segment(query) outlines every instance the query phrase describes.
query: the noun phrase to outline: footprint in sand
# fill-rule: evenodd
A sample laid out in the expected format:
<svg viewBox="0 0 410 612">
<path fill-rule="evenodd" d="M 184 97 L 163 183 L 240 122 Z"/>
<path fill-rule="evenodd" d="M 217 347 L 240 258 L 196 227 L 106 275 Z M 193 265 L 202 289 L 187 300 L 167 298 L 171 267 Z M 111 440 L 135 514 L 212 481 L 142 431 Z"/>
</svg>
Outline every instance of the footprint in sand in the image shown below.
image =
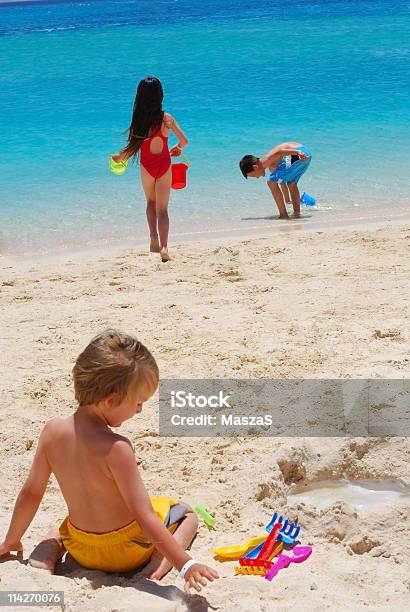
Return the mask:
<svg viewBox="0 0 410 612">
<path fill-rule="evenodd" d="M 373 333 L 373 337 L 377 339 L 391 339 L 395 340 L 402 339 L 401 335 L 401 331 L 397 329 L 392 329 L 384 330 L 376 329 Z"/>
<path fill-rule="evenodd" d="M 26 294 L 22 294 L 24 295 L 18 295 L 13 297 L 13 301 L 29 301 L 33 299 L 33 296 Z"/>
<path fill-rule="evenodd" d="M 230 268 L 228 269 L 217 269 L 216 273 L 220 277 L 225 278 L 230 282 L 237 282 L 242 280 L 243 278 L 238 269 Z"/>
</svg>

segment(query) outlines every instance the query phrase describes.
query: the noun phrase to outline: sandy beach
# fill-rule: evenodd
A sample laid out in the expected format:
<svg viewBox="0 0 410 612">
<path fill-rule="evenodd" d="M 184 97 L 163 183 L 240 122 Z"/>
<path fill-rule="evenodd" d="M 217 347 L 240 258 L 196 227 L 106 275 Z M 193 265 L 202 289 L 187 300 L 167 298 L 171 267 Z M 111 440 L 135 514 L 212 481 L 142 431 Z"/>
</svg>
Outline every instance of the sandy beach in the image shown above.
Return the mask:
<svg viewBox="0 0 410 612">
<path fill-rule="evenodd" d="M 328 231 L 289 233 L 176 245 L 172 250 L 174 260 L 165 265 L 144 248 L 110 248 L 16 261 L 1 259 L 2 383 L 0 418 L 1 495 L 0 532 L 5 533 L 16 496 L 26 476 L 43 423 L 54 415 L 67 415 L 75 409 L 70 372 L 77 355 L 95 334 L 109 326 L 137 335 L 153 352 L 163 378 L 408 378 L 410 369 L 409 290 L 410 267 L 409 260 L 410 224 Z M 217 530 L 210 531 L 202 524 L 192 547 L 192 556 L 215 567 L 222 578 L 198 595 L 187 598 L 175 569 L 158 584 L 137 576 L 109 575 L 62 563 L 55 577 L 11 558 L 0 565 L 0 590 L 64 590 L 66 611 L 95 610 L 182 611 L 359 610 L 404 610 L 409 603 L 410 504 L 405 502 L 362 513 L 348 503 L 338 502 L 326 509 L 286 500 L 290 484 L 335 478 L 389 480 L 399 479 L 410 485 L 408 438 L 167 439 L 158 436 L 158 396 L 145 404 L 143 413 L 119 429 L 132 440 L 143 477 L 151 495 L 163 494 L 182 499 L 203 499 L 217 519 Z M 271 583 L 254 576 L 234 576 L 232 563 L 213 562 L 212 547 L 238 543 L 260 533 L 275 509 L 297 518 L 302 526 L 302 543 L 313 545 L 313 555 L 303 564 L 284 571 Z M 40 509 L 24 539 L 24 560 L 47 529 L 64 518 L 66 509 L 55 479 L 51 480 Z"/>
</svg>

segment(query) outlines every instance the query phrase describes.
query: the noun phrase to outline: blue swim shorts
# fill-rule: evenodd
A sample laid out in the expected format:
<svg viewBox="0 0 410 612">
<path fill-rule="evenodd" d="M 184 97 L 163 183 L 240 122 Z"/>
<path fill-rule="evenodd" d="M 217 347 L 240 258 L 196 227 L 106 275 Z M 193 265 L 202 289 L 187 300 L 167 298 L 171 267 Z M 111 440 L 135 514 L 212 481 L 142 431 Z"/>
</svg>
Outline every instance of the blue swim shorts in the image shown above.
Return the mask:
<svg viewBox="0 0 410 612">
<path fill-rule="evenodd" d="M 312 158 L 311 152 L 306 146 L 300 146 L 295 149 L 299 150 L 310 156 L 305 160 L 299 160 L 292 163 L 291 156 L 289 155 L 283 157 L 273 173 L 269 176 L 269 180 L 278 183 L 297 183 L 303 174 L 305 173 L 309 166 Z"/>
</svg>

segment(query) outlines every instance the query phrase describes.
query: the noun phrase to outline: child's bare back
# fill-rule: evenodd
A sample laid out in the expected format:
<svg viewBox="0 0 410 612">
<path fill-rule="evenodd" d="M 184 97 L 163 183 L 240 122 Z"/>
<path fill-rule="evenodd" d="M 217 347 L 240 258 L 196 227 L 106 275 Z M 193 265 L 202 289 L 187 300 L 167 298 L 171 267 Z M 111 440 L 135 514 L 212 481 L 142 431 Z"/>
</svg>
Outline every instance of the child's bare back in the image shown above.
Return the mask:
<svg viewBox="0 0 410 612">
<path fill-rule="evenodd" d="M 80 410 L 68 418 L 55 418 L 47 423 L 40 438 L 39 452 L 43 452 L 59 484 L 68 509 L 71 522 L 79 529 L 87 532 L 100 533 L 116 530 L 130 523 L 135 518 L 127 507 L 113 478 L 109 465 L 116 445 L 131 445 L 127 439 L 113 432 L 107 427 L 101 427 L 101 423 L 93 421 L 88 414 Z"/>
</svg>

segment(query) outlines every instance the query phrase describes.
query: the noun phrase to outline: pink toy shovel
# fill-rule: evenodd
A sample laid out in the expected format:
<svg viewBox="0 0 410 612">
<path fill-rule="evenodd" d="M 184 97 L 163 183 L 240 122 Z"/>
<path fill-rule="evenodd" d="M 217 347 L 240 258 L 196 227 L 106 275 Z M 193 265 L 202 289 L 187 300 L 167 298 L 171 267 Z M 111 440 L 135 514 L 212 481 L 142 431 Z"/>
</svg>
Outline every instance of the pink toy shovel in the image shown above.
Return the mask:
<svg viewBox="0 0 410 612">
<path fill-rule="evenodd" d="M 312 552 L 312 546 L 295 546 L 292 550 L 293 556 L 288 556 L 283 554 L 279 554 L 276 561 L 271 566 L 267 571 L 265 575 L 265 579 L 271 581 L 278 573 L 281 569 L 286 568 L 292 563 L 300 563 L 304 561 L 309 557 Z"/>
</svg>

